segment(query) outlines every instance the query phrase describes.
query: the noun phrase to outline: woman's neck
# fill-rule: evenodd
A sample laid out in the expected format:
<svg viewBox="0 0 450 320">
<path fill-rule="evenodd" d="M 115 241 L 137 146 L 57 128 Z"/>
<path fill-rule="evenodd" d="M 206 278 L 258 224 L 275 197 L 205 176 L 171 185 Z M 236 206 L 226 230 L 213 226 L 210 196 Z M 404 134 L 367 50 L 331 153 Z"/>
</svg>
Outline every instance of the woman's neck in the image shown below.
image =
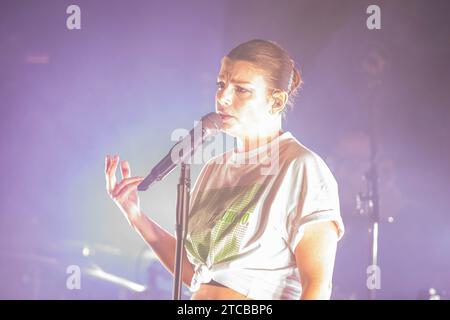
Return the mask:
<svg viewBox="0 0 450 320">
<path fill-rule="evenodd" d="M 236 137 L 237 143 L 237 152 L 247 152 L 269 143 L 273 140 L 280 136 L 283 132 L 281 128 L 277 128 L 277 129 L 263 134 L 253 135 L 247 135 L 240 137 Z"/>
</svg>

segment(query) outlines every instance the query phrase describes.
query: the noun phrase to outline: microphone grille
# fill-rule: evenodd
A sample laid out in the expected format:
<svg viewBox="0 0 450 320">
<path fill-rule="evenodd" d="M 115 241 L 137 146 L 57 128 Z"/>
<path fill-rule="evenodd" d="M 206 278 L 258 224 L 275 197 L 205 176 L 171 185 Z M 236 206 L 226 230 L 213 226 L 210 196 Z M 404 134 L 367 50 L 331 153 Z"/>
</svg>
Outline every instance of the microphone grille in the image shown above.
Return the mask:
<svg viewBox="0 0 450 320">
<path fill-rule="evenodd" d="M 201 118 L 203 128 L 208 130 L 209 131 L 219 131 L 222 129 L 223 123 L 222 118 L 217 113 L 213 112 L 211 112 Z"/>
</svg>

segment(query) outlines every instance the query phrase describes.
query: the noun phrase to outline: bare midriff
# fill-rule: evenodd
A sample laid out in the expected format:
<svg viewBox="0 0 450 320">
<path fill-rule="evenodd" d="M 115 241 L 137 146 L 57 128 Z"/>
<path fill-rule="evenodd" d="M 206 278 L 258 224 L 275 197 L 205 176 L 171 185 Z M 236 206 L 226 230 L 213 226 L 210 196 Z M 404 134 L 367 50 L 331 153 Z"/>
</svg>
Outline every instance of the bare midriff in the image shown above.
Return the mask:
<svg viewBox="0 0 450 320">
<path fill-rule="evenodd" d="M 214 285 L 206 284 L 202 284 L 198 290 L 192 295 L 191 300 L 251 300 L 251 299 L 227 287 L 218 286 Z"/>
</svg>

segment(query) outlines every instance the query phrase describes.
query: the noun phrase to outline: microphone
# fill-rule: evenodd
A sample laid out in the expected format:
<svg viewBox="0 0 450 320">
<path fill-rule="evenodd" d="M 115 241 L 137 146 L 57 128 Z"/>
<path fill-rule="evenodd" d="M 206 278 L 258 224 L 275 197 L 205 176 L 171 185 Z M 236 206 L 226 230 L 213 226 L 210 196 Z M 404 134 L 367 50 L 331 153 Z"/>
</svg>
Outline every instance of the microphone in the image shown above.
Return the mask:
<svg viewBox="0 0 450 320">
<path fill-rule="evenodd" d="M 219 133 L 222 128 L 222 119 L 219 114 L 212 112 L 202 117 L 198 124 L 189 132 L 189 134 L 173 146 L 165 157 L 158 163 L 138 186 L 136 190 L 143 191 L 147 190 L 155 181 L 160 181 L 176 167 L 180 163 L 184 162 L 194 154 L 198 147 L 204 143 L 206 139 Z"/>
</svg>

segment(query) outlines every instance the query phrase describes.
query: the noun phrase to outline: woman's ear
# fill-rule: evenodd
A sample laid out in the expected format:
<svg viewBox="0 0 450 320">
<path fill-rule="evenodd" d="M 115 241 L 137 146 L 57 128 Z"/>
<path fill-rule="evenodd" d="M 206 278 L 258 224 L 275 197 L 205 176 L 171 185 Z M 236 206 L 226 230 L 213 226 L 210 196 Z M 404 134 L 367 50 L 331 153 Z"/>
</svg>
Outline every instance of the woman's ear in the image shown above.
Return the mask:
<svg viewBox="0 0 450 320">
<path fill-rule="evenodd" d="M 277 114 L 282 112 L 286 106 L 286 105 L 288 101 L 288 93 L 284 91 L 279 90 L 275 90 L 272 94 L 273 102 L 271 113 L 273 114 Z"/>
</svg>

